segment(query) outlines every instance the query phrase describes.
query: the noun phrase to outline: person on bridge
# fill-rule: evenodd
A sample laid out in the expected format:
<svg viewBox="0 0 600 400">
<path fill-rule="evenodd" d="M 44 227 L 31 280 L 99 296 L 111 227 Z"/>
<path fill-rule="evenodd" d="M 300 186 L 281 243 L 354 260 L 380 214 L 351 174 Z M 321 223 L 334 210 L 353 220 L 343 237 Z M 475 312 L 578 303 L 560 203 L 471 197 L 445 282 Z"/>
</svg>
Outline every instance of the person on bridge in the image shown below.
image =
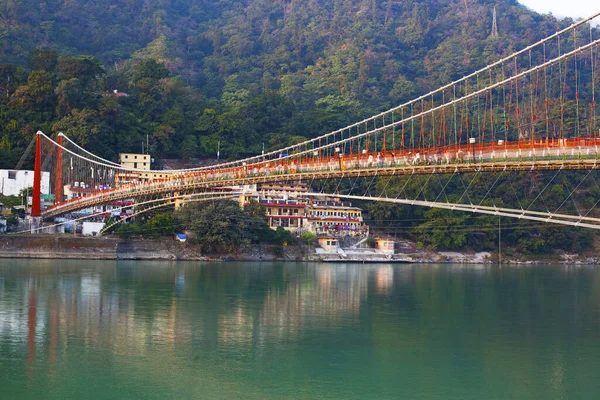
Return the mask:
<svg viewBox="0 0 600 400">
<path fill-rule="evenodd" d="M 332 156 L 329 161 L 329 168 L 332 172 L 334 170 L 336 165 L 335 164 L 335 160 Z"/>
</svg>

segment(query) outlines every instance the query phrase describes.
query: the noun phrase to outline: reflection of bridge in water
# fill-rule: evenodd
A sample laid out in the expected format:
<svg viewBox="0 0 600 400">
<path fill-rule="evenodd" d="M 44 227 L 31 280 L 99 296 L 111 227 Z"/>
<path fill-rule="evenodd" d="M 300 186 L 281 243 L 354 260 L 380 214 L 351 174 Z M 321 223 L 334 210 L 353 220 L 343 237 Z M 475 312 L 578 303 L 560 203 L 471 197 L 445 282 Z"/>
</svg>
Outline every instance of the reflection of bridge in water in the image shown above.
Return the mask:
<svg viewBox="0 0 600 400">
<path fill-rule="evenodd" d="M 456 371 L 457 357 L 477 367 L 509 364 L 510 381 L 523 382 L 524 370 L 540 376 L 539 366 L 548 365 L 542 376 L 553 377 L 556 366 L 551 362 L 539 364 L 540 356 L 561 361 L 561 371 L 579 367 L 575 376 L 588 372 L 591 378 L 599 360 L 598 352 L 591 352 L 592 357 L 576 356 L 597 347 L 597 302 L 600 291 L 600 271 L 592 268 L 539 268 L 531 266 L 500 269 L 480 266 L 418 265 L 382 266 L 272 263 L 230 263 L 226 265 L 175 263 L 92 261 L 82 266 L 78 260 L 31 262 L 17 259 L 0 265 L 0 351 L 7 375 L 3 388 L 8 393 L 45 393 L 53 381 L 52 398 L 68 397 L 72 393 L 89 393 L 89 382 L 110 382 L 105 392 L 117 399 L 131 385 L 147 390 L 135 392 L 134 397 L 157 398 L 197 393 L 196 397 L 243 398 L 327 397 L 313 386 L 340 385 L 339 398 L 348 398 L 348 375 L 364 387 L 366 380 L 373 384 L 363 397 L 394 398 L 400 385 L 390 386 L 394 390 L 375 392 L 385 378 L 396 384 L 400 376 L 412 381 L 416 370 L 427 383 L 433 370 Z M 277 393 L 255 383 L 264 376 L 276 377 Z M 282 388 L 283 376 L 298 377 Z M 532 379 L 526 379 L 518 393 L 524 393 Z M 484 378 L 493 380 L 499 371 L 493 370 Z M 298 394 L 308 380 L 312 389 Z M 472 379 L 479 383 L 482 374 L 476 373 Z M 593 385 L 576 392 L 589 393 Z M 381 371 L 394 367 L 386 377 Z M 467 391 L 453 397 L 469 397 Z M 507 362 L 507 348 L 513 358 Z"/>
<path fill-rule="evenodd" d="M 150 171 L 125 167 L 90 153 L 61 134 L 54 140 L 39 132 L 36 136 L 36 158 L 33 215 L 48 218 L 128 198 L 147 205 L 147 209 L 218 197 L 231 197 L 242 185 L 284 181 L 338 180 L 338 189 L 341 181 L 371 177 L 427 176 L 450 177 L 465 174 L 497 174 L 499 183 L 502 174 L 518 171 L 543 171 L 596 170 L 600 157 L 595 86 L 598 80 L 597 67 L 600 34 L 589 25 L 598 13 L 458 80 L 411 101 L 325 135 L 257 156 L 194 169 L 163 171 Z M 355 192 L 342 193 L 337 190 L 332 195 L 452 209 L 596 228 L 600 227 L 600 220 L 591 214 L 592 208 L 572 214 L 529 206 L 521 209 L 502 208 L 480 202 L 476 204 L 437 201 L 446 197 L 441 191 L 435 200 L 418 197 L 388 199 L 385 193 Z M 53 182 L 54 205 L 42 210 L 39 183 L 42 169 L 50 171 Z M 64 187 L 68 184 L 86 188 L 86 196 L 65 200 Z M 138 213 L 146 208 L 138 206 Z"/>
<path fill-rule="evenodd" d="M 251 265 L 235 266 L 231 276 L 221 268 L 170 267 L 163 263 L 148 263 L 142 270 L 127 262 L 94 262 L 85 268 L 75 261 L 63 261 L 64 276 L 20 260 L 17 269 L 4 268 L 0 273 L 16 283 L 5 288 L 0 285 L 0 298 L 3 302 L 3 317 L 0 321 L 0 336 L 21 337 L 23 346 L 27 345 L 33 358 L 43 356 L 36 346 L 48 352 L 48 361 L 52 362 L 58 347 L 76 338 L 84 337 L 91 346 L 110 346 L 118 354 L 130 356 L 151 350 L 153 338 L 160 336 L 162 345 L 168 348 L 214 339 L 214 345 L 245 347 L 258 346 L 271 347 L 273 338 L 280 340 L 301 337 L 314 320 L 327 319 L 332 325 L 347 326 L 359 324 L 359 315 L 368 295 L 369 281 L 379 295 L 392 289 L 394 273 L 390 267 L 368 267 L 353 265 L 323 265 L 300 268 L 296 265 L 263 264 L 259 271 Z M 258 299 L 247 287 L 260 280 L 259 276 L 268 280 Z M 236 302 L 228 302 L 223 298 L 229 284 L 236 289 Z M 160 291 L 159 302 L 154 304 L 150 280 Z M 279 267 L 286 269 L 287 275 L 280 276 Z M 52 260 L 43 262 L 42 267 L 56 263 Z M 216 313 L 212 306 L 221 302 L 221 306 Z M 209 282 L 211 287 L 203 287 L 204 282 Z M 386 272 L 382 280 L 380 269 Z M 204 319 L 198 319 L 200 313 Z"/>
</svg>

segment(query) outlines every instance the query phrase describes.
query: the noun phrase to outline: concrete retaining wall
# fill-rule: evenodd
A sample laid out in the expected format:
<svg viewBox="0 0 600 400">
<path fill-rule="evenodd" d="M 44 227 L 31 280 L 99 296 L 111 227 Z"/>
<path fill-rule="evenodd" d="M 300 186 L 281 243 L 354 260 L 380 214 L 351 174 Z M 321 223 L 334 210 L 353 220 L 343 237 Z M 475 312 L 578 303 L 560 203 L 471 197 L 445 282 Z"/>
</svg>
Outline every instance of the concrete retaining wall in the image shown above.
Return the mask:
<svg viewBox="0 0 600 400">
<path fill-rule="evenodd" d="M 77 237 L 66 235 L 30 235 L 22 236 L 0 235 L 0 258 L 37 258 L 60 259 L 112 259 L 135 260 L 224 260 L 273 260 L 277 258 L 274 253 L 273 246 L 255 246 L 247 251 L 239 254 L 206 256 L 201 254 L 197 245 L 188 242 L 182 243 L 168 238 L 152 240 L 120 240 L 116 238 L 94 237 Z M 282 259 L 293 260 L 305 260 L 306 250 L 295 246 L 285 247 Z"/>
<path fill-rule="evenodd" d="M 18 236 L 4 235 L 0 237 L 0 257 L 5 258 L 71 258 L 94 259 L 116 259 L 117 240 L 112 239 L 91 239 L 75 237 L 43 235 L 35 236 Z"/>
</svg>

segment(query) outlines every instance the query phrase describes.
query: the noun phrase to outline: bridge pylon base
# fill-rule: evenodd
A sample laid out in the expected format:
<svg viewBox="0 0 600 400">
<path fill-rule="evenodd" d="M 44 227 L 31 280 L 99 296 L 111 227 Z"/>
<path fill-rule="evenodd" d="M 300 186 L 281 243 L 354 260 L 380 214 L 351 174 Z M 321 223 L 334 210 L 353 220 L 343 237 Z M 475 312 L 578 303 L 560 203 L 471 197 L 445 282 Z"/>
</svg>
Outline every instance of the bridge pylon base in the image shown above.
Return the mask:
<svg viewBox="0 0 600 400">
<path fill-rule="evenodd" d="M 42 217 L 29 216 L 30 233 L 33 234 L 37 234 L 42 233 L 41 229 L 42 225 Z"/>
</svg>

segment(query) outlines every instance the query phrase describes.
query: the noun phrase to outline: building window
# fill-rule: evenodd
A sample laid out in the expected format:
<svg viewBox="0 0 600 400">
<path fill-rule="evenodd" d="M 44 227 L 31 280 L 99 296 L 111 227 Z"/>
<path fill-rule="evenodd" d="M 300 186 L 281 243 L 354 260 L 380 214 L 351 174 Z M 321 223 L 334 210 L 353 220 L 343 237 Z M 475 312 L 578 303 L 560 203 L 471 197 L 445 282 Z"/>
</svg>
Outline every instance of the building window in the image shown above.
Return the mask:
<svg viewBox="0 0 600 400">
<path fill-rule="evenodd" d="M 128 155 L 125 155 L 125 159 L 128 159 Z"/>
<path fill-rule="evenodd" d="M 10 179 L 15 180 L 16 178 L 16 171 L 8 171 L 8 179 Z"/>
</svg>

